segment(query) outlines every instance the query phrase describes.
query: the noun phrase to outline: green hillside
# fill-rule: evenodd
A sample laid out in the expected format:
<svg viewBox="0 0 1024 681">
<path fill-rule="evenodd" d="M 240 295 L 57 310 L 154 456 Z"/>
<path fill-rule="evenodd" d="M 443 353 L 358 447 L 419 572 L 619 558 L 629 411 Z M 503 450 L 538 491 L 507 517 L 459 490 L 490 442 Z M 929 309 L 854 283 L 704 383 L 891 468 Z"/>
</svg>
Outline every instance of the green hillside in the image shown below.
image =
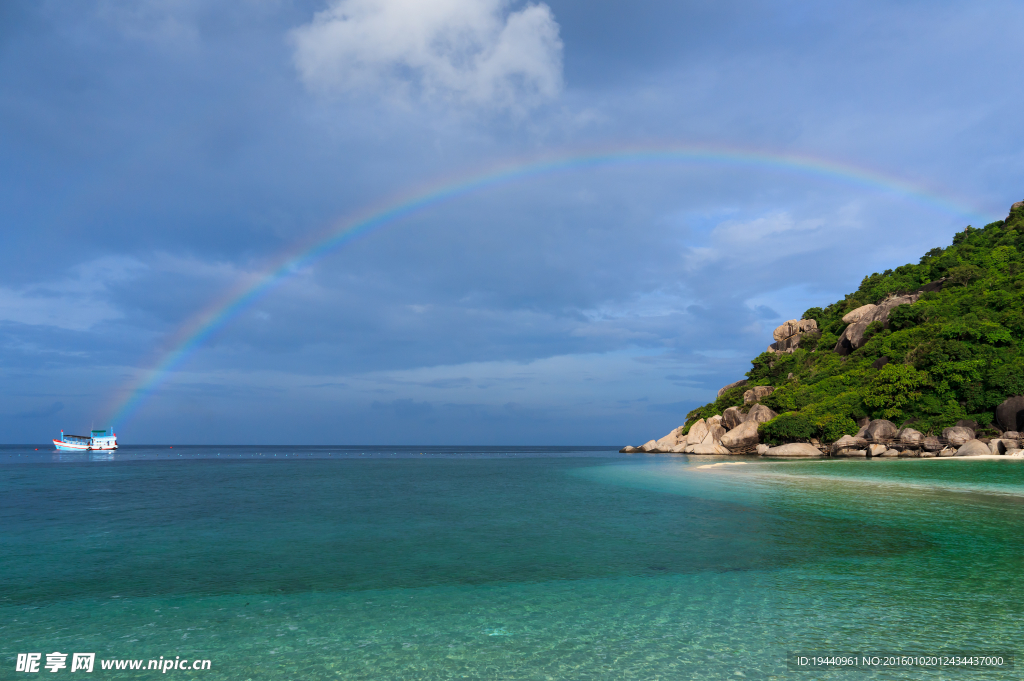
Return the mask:
<svg viewBox="0 0 1024 681">
<path fill-rule="evenodd" d="M 716 401 L 690 412 L 684 429 L 733 405 L 746 410 L 742 394 L 753 386 L 768 385 L 776 390 L 759 401 L 780 415 L 759 428 L 762 440 L 770 443 L 815 437 L 828 442 L 858 431 L 858 418 L 885 419 L 935 434 L 961 420 L 974 420 L 982 433 L 994 422 L 994 408 L 1010 395 L 1024 395 L 1024 204 L 1015 204 L 1008 218 L 977 229 L 969 227 L 954 236 L 952 245 L 927 251 L 919 262 L 865 277 L 857 290 L 825 308 L 810 308 L 802 318 L 816 320 L 819 332 L 802 335 L 791 355 L 766 352 L 753 359 L 747 384 L 727 390 Z M 864 345 L 844 355 L 835 348 L 847 325 L 841 317 L 867 304 L 877 304 L 894 295 L 920 292 L 920 300 L 891 309 L 885 322 L 872 321 L 863 333 Z"/>
</svg>

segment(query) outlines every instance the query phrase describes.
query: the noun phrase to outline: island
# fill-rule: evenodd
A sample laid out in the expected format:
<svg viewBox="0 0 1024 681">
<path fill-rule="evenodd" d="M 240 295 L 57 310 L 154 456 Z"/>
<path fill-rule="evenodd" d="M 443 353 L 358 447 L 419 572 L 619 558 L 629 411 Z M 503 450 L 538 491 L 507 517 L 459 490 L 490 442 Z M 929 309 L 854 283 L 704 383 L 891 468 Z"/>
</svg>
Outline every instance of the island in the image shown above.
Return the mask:
<svg viewBox="0 0 1024 681">
<path fill-rule="evenodd" d="M 968 227 L 954 236 L 951 246 L 929 250 L 919 261 L 865 277 L 857 291 L 826 307 L 815 307 L 777 327 L 768 349 L 753 359 L 745 378 L 718 389 L 715 400 L 688 413 L 684 423 L 663 437 L 619 450 L 626 453 L 659 453 L 762 456 L 783 458 L 838 457 L 844 458 L 989 456 L 1024 457 L 1024 201 L 1013 204 L 1007 217 L 980 228 Z"/>
</svg>

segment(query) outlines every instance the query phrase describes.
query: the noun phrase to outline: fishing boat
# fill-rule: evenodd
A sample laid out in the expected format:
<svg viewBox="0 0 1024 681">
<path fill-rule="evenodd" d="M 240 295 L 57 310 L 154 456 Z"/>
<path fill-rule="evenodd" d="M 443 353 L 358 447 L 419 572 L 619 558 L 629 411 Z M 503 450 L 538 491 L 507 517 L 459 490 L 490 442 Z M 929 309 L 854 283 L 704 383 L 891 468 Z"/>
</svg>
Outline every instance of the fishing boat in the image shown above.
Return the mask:
<svg viewBox="0 0 1024 681">
<path fill-rule="evenodd" d="M 90 436 L 65 434 L 62 429 L 60 440 L 54 439 L 53 443 L 58 451 L 78 451 L 111 450 L 117 449 L 116 435 L 111 428 L 98 430 L 93 429 Z"/>
</svg>

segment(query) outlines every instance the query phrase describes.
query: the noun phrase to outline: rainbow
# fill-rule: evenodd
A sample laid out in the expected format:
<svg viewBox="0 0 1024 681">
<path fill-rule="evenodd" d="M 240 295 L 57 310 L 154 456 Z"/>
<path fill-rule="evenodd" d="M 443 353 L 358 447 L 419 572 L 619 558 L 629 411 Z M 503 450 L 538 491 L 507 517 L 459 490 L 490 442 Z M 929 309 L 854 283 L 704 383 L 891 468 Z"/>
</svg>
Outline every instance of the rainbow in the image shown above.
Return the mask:
<svg viewBox="0 0 1024 681">
<path fill-rule="evenodd" d="M 978 217 L 980 212 L 968 206 L 951 201 L 903 180 L 850 165 L 804 156 L 714 147 L 663 146 L 655 148 L 637 148 L 575 152 L 512 162 L 408 192 L 337 223 L 317 239 L 307 242 L 280 258 L 260 275 L 241 282 L 193 317 L 178 330 L 155 365 L 119 392 L 105 422 L 119 427 L 207 340 L 243 311 L 295 273 L 306 268 L 335 250 L 363 235 L 439 204 L 491 187 L 542 175 L 619 165 L 656 164 L 708 164 L 780 171 L 815 176 L 900 195 L 937 211 L 965 217 Z"/>
</svg>

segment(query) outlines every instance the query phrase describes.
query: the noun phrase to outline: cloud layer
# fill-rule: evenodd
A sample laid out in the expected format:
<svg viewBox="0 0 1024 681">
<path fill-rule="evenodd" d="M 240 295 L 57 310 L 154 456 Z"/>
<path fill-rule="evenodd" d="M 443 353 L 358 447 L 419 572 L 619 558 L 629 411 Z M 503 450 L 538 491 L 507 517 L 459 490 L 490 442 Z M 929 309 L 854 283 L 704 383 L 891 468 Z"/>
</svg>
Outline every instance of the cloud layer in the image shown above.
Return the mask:
<svg viewBox="0 0 1024 681">
<path fill-rule="evenodd" d="M 655 162 L 593 166 L 583 162 L 458 193 L 361 236 L 267 292 L 200 344 L 124 427 L 127 443 L 191 440 L 199 442 L 636 443 L 667 432 L 722 385 L 740 378 L 780 321 L 843 297 L 867 274 L 915 260 L 968 223 L 1003 217 L 1010 203 L 1024 198 L 1024 90 L 1012 87 L 1024 50 L 1012 29 L 1024 22 L 1020 2 L 864 2 L 859 4 L 668 1 L 609 2 L 292 0 L 229 2 L 105 0 L 99 4 L 11 0 L 0 4 L 0 216 L 4 263 L 0 283 L 0 442 L 35 442 L 106 419 L 105 407 L 172 349 L 195 316 L 334 226 L 446 181 L 527 159 L 633 147 L 711 146 L 818 158 L 875 171 L 981 207 L 979 216 L 955 214 L 843 178 L 779 167 Z"/>
<path fill-rule="evenodd" d="M 313 21 L 291 31 L 295 48 L 294 61 L 303 80 L 312 90 L 369 93 L 387 96 L 419 96 L 494 107 L 522 109 L 556 96 L 562 88 L 562 46 L 556 21 L 548 5 L 533 4 L 509 13 L 506 0 L 337 0 L 327 9 L 316 14 Z"/>
</svg>

